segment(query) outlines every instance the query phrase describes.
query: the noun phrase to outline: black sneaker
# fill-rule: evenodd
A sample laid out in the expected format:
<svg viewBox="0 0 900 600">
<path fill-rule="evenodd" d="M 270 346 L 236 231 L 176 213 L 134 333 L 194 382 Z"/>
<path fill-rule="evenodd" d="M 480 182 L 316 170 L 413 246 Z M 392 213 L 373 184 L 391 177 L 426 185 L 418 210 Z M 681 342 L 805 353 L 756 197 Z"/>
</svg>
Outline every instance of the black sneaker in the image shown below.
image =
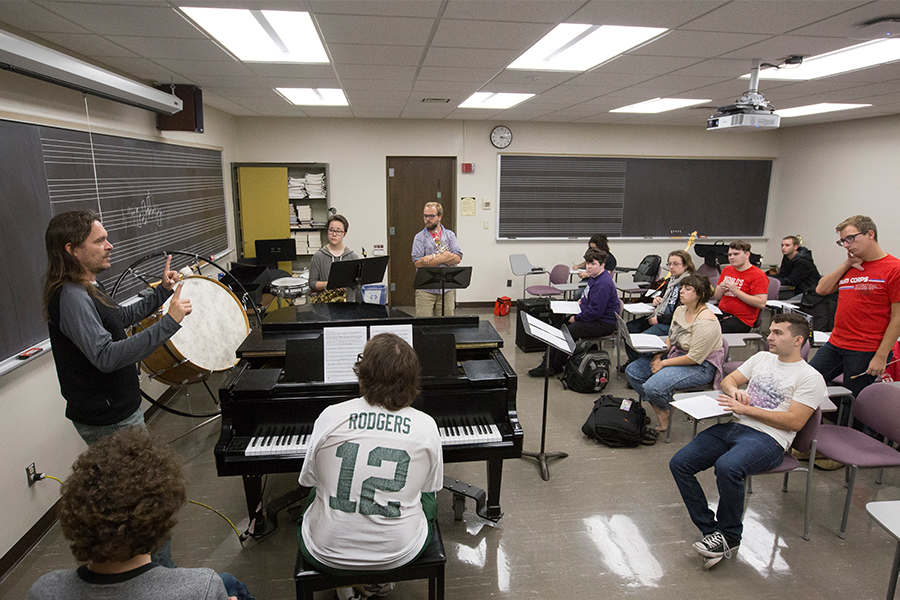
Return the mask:
<svg viewBox="0 0 900 600">
<path fill-rule="evenodd" d="M 538 377 L 542 378 L 546 376 L 552 376 L 556 374 L 556 371 L 551 368 L 548 369 L 542 364 L 528 371 L 528 375 L 531 377 Z"/>
<path fill-rule="evenodd" d="M 729 559 L 732 557 L 732 553 L 739 548 L 740 543 L 729 544 L 720 532 L 715 532 L 706 536 L 701 540 L 693 544 L 693 547 L 699 554 L 707 559 L 704 563 L 704 568 L 709 569 L 714 566 L 724 558 Z"/>
</svg>

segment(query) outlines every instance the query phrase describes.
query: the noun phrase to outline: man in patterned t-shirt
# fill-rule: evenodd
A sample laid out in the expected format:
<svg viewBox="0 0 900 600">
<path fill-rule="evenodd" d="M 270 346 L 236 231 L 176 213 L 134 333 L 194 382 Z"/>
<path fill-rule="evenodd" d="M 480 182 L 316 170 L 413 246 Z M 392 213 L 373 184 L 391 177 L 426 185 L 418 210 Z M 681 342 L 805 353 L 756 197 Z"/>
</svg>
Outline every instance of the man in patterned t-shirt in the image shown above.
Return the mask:
<svg viewBox="0 0 900 600">
<path fill-rule="evenodd" d="M 692 520 L 704 537 L 692 546 L 705 560 L 707 570 L 733 553 L 740 545 L 743 527 L 744 481 L 747 476 L 770 470 L 782 463 L 785 449 L 827 395 L 823 377 L 802 359 L 801 350 L 809 335 L 809 325 L 802 315 L 789 313 L 775 315 L 768 338 L 770 351 L 756 354 L 723 380 L 718 404 L 733 413 L 734 420 L 705 429 L 670 460 L 670 468 Z M 714 466 L 719 496 L 717 511 L 713 513 L 695 474 Z M 749 384 L 746 391 L 738 389 L 745 384 Z"/>
</svg>

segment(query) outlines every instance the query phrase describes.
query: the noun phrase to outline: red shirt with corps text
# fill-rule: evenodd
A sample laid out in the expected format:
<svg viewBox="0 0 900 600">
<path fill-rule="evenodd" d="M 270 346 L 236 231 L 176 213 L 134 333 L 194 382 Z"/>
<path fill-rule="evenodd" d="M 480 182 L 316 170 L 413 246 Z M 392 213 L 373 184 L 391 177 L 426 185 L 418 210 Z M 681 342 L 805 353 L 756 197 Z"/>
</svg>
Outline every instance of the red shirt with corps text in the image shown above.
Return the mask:
<svg viewBox="0 0 900 600">
<path fill-rule="evenodd" d="M 761 269 L 752 265 L 744 271 L 739 271 L 730 265 L 723 268 L 718 283 L 730 280 L 735 283 L 739 290 L 750 295 L 768 294 L 769 278 Z M 730 291 L 726 291 L 724 295 L 720 300 L 718 306 L 723 312 L 733 315 L 749 326 L 753 326 L 761 310 L 747 304 Z"/>
<path fill-rule="evenodd" d="M 849 269 L 840 279 L 838 288 L 839 294 L 834 328 L 829 341 L 833 345 L 846 350 L 873 352 L 878 349 L 891 318 L 891 305 L 900 301 L 900 260 L 890 254 L 880 259 L 862 263 L 863 271 L 853 268 Z"/>
</svg>

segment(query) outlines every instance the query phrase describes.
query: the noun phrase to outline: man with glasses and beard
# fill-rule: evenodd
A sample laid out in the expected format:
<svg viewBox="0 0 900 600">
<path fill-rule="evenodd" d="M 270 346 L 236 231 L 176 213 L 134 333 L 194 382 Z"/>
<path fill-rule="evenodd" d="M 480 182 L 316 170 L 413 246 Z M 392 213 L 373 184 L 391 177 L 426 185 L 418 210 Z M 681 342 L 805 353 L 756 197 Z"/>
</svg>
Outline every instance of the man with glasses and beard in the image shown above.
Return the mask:
<svg viewBox="0 0 900 600">
<path fill-rule="evenodd" d="M 415 268 L 426 267 L 453 266 L 459 264 L 462 259 L 462 253 L 454 233 L 441 225 L 442 213 L 442 205 L 436 201 L 425 204 L 423 215 L 425 226 L 414 238 L 411 255 Z M 440 290 L 416 290 L 416 317 L 445 316 L 453 316 L 455 307 L 455 290 L 445 291 L 442 295 Z"/>
</svg>

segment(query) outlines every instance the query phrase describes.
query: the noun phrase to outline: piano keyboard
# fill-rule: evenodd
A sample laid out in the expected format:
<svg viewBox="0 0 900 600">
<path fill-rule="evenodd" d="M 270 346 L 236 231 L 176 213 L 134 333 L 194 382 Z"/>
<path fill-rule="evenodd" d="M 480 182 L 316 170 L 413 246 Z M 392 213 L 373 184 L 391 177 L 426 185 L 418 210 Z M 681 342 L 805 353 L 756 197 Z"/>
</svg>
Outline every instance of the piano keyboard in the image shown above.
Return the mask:
<svg viewBox="0 0 900 600">
<path fill-rule="evenodd" d="M 483 422 L 474 424 L 468 423 L 460 423 L 438 428 L 442 446 L 452 445 L 471 444 L 494 442 L 501 442 L 503 439 L 496 424 Z"/>
<path fill-rule="evenodd" d="M 243 451 L 244 456 L 305 456 L 311 438 L 311 433 L 301 433 L 296 426 L 285 425 L 267 427 L 257 435 L 251 437 Z M 492 423 L 465 423 L 459 422 L 438 428 L 442 446 L 447 446 L 496 442 L 502 442 L 503 438 L 496 424 Z"/>
<path fill-rule="evenodd" d="M 244 451 L 244 456 L 301 456 L 305 455 L 311 437 L 309 433 L 300 433 L 295 426 L 284 425 L 267 427 L 260 435 L 252 437 Z"/>
</svg>

